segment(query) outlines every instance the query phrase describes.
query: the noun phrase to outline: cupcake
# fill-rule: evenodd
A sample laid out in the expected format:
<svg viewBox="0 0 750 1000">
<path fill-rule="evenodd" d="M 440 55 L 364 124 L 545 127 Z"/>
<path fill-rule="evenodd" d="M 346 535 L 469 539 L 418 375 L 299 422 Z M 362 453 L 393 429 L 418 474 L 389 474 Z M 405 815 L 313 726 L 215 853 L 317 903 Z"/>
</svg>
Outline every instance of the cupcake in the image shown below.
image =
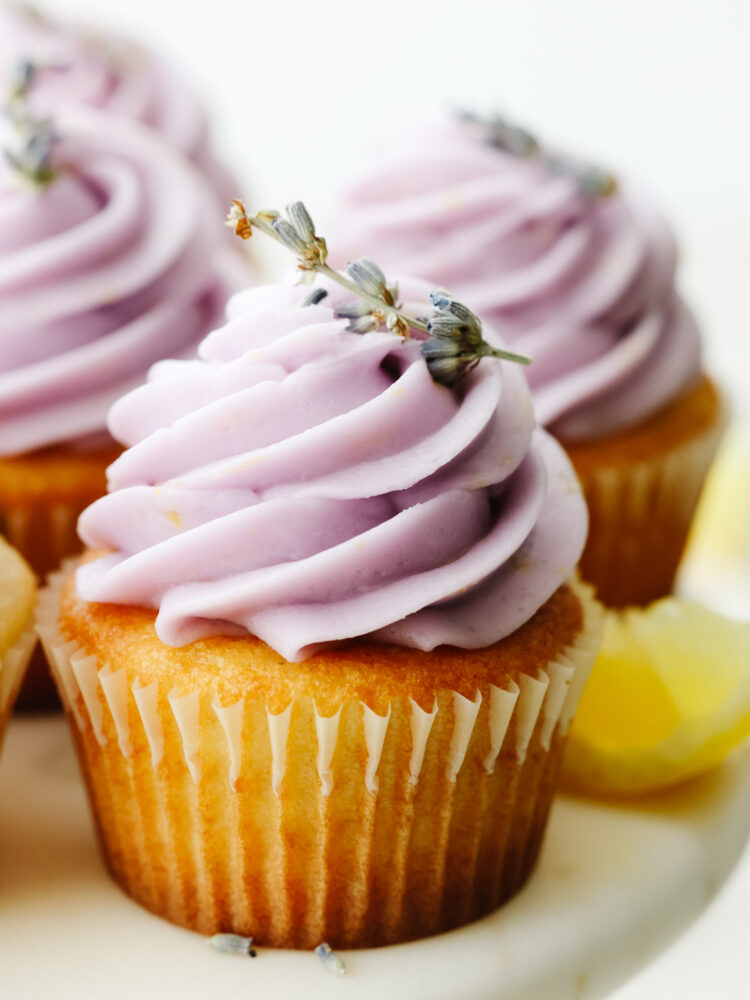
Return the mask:
<svg viewBox="0 0 750 1000">
<path fill-rule="evenodd" d="M 193 354 L 201 338 L 220 321 L 227 295 L 246 278 L 245 268 L 226 245 L 219 206 L 199 173 L 150 131 L 132 123 L 78 108 L 58 115 L 53 136 L 48 125 L 25 117 L 17 106 L 0 125 L 2 144 L 11 150 L 0 164 L 0 530 L 42 576 L 80 547 L 75 528 L 79 512 L 105 490 L 105 469 L 119 451 L 105 427 L 110 403 L 142 380 L 151 363 L 166 356 Z"/>
<path fill-rule="evenodd" d="M 110 411 L 110 429 L 127 449 L 108 471 L 110 493 L 83 512 L 79 532 L 91 551 L 76 571 L 55 576 L 43 600 L 40 631 L 66 705 L 107 865 L 122 888 L 151 911 L 202 933 L 237 931 L 262 944 L 295 948 L 375 946 L 437 933 L 489 912 L 524 885 L 539 851 L 567 728 L 597 648 L 600 616 L 588 588 L 570 577 L 586 537 L 586 510 L 570 463 L 554 439 L 535 427 L 528 390 L 518 365 L 475 357 L 452 388 L 438 381 L 448 368 L 420 337 L 430 307 L 424 283 L 403 281 L 400 292 L 361 262 L 348 289 L 365 288 L 365 300 L 352 303 L 332 284 L 262 286 L 232 299 L 226 325 L 203 340 L 197 360 L 162 362 Z M 288 222 L 268 215 L 249 221 L 281 233 L 314 272 L 326 251 L 297 204 Z M 477 322 L 460 304 L 437 297 L 441 329 Z"/>
<path fill-rule="evenodd" d="M 35 602 L 36 585 L 33 573 L 21 556 L 0 536 L 0 746 L 3 739 L 6 725 L 21 683 L 22 678 L 36 640 L 32 620 Z"/>
<path fill-rule="evenodd" d="M 54 114 L 68 106 L 85 106 L 136 121 L 157 131 L 163 139 L 195 164 L 208 180 L 223 204 L 237 195 L 237 187 L 230 174 L 216 159 L 211 148 L 207 115 L 200 101 L 172 67 L 134 41 L 96 28 L 57 20 L 25 4 L 4 4 L 0 9 L 0 89 L 8 95 L 21 86 L 29 90 L 34 112 L 43 115 Z"/>
<path fill-rule="evenodd" d="M 580 567 L 607 604 L 645 604 L 670 592 L 705 475 L 718 445 L 724 418 L 720 393 L 702 369 L 700 338 L 694 318 L 675 288 L 676 247 L 670 228 L 637 184 L 543 149 L 530 134 L 501 120 L 457 119 L 418 123 L 382 146 L 365 171 L 343 194 L 335 236 L 345 255 L 357 255 L 364 246 L 393 271 L 416 274 L 449 288 L 491 324 L 505 342 L 534 359 L 527 372 L 539 421 L 564 445 L 581 480 L 590 513 L 590 533 Z"/>
</svg>

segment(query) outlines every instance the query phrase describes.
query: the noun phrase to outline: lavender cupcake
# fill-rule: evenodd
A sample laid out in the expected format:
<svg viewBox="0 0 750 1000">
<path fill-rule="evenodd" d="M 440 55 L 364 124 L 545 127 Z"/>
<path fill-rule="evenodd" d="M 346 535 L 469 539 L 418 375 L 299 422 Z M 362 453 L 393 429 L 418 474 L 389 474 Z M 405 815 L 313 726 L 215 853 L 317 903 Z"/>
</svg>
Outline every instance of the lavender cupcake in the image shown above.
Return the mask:
<svg viewBox="0 0 750 1000">
<path fill-rule="evenodd" d="M 590 535 L 582 561 L 582 570 L 608 604 L 646 603 L 670 592 L 694 510 L 725 421 L 720 394 L 702 369 L 700 333 L 675 284 L 677 249 L 669 227 L 648 196 L 635 183 L 545 147 L 528 132 L 499 118 L 486 121 L 459 117 L 413 123 L 381 144 L 362 172 L 344 191 L 334 237 L 346 256 L 355 256 L 366 246 L 391 268 L 424 276 L 458 294 L 496 330 L 503 342 L 534 359 L 527 371 L 538 419 L 563 443 L 581 479 L 591 515 Z"/>
</svg>

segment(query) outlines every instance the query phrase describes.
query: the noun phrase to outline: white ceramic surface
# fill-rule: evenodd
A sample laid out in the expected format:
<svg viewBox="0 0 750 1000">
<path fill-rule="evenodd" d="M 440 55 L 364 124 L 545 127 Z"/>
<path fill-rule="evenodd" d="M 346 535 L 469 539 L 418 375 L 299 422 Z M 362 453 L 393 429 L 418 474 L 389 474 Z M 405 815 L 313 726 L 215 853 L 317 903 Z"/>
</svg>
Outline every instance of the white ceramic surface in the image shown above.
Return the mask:
<svg viewBox="0 0 750 1000">
<path fill-rule="evenodd" d="M 343 954 L 350 973 L 341 979 L 330 974 L 313 954 L 261 950 L 255 960 L 215 954 L 202 938 L 164 923 L 133 904 L 107 877 L 95 848 L 92 829 L 65 724 L 61 719 L 14 719 L 0 763 L 0 996 L 9 1000 L 68 1000 L 95 997 L 99 1000 L 233 1000 L 241 998 L 387 1000 L 588 1000 L 605 996 L 664 948 L 704 907 L 735 864 L 750 831 L 750 748 L 735 756 L 716 774 L 654 803 L 625 808 L 560 798 L 556 804 L 540 866 L 526 890 L 503 910 L 469 927 L 429 940 L 391 948 Z"/>
</svg>

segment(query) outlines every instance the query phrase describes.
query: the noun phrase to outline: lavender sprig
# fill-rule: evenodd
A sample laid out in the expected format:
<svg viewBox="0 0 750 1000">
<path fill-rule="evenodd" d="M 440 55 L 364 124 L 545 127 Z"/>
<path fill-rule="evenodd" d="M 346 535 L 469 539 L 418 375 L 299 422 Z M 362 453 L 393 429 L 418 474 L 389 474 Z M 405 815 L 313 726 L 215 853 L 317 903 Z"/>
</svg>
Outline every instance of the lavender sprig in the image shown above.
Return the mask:
<svg viewBox="0 0 750 1000">
<path fill-rule="evenodd" d="M 348 320 L 348 330 L 362 334 L 385 328 L 406 340 L 412 328 L 428 334 L 419 347 L 434 381 L 452 387 L 484 357 L 493 357 L 529 365 L 531 358 L 491 346 L 483 338 L 481 321 L 465 306 L 443 291 L 434 291 L 430 297 L 434 310 L 430 318 L 410 317 L 402 312 L 398 303 L 398 284 L 388 280 L 380 268 L 366 257 L 349 263 L 344 275 L 327 264 L 327 247 L 324 239 L 316 234 L 311 217 L 302 202 L 293 202 L 287 207 L 286 218 L 276 211 L 265 211 L 249 216 L 241 201 L 234 200 L 226 221 L 240 238 L 249 240 L 254 229 L 259 229 L 295 253 L 300 271 L 321 273 L 354 294 L 355 299 L 336 306 L 336 316 Z M 304 304 L 317 303 L 322 298 L 313 291 L 304 297 Z"/>
<path fill-rule="evenodd" d="M 510 154 L 522 158 L 537 159 L 551 173 L 568 177 L 576 184 L 583 195 L 590 197 L 608 197 L 617 191 L 617 179 L 612 173 L 595 165 L 575 160 L 550 151 L 529 131 L 498 114 L 488 118 L 483 118 L 467 111 L 460 116 L 466 120 L 479 124 L 485 128 L 489 144 Z"/>
</svg>

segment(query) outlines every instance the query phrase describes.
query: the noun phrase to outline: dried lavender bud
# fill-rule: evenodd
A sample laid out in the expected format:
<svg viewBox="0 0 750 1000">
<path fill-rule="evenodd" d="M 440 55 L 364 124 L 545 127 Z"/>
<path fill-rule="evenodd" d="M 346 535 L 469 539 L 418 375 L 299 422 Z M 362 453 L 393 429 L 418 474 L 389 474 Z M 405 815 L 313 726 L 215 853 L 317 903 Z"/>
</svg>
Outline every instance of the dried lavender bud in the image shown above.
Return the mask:
<svg viewBox="0 0 750 1000">
<path fill-rule="evenodd" d="M 36 71 L 36 65 L 28 58 L 23 58 L 18 60 L 13 70 L 10 85 L 10 96 L 12 100 L 25 97 L 31 88 Z"/>
<path fill-rule="evenodd" d="M 575 182 L 583 195 L 591 197 L 605 197 L 613 194 L 617 187 L 616 177 L 607 171 L 592 165 L 575 161 L 558 155 L 545 157 L 545 165 L 551 173 L 566 177 Z"/>
<path fill-rule="evenodd" d="M 346 270 L 348 275 L 357 286 L 367 294 L 381 299 L 385 302 L 384 294 L 388 291 L 386 279 L 381 269 L 373 262 L 366 257 L 347 263 Z"/>
<path fill-rule="evenodd" d="M 540 145 L 537 139 L 528 131 L 522 127 L 511 123 L 497 114 L 489 123 L 489 139 L 492 145 L 514 155 L 527 158 L 538 155 L 540 151 Z"/>
<path fill-rule="evenodd" d="M 453 386 L 480 362 L 482 357 L 490 356 L 529 364 L 528 358 L 492 347 L 483 338 L 481 320 L 463 304 L 441 289 L 430 293 L 430 299 L 436 311 L 429 320 L 427 326 L 429 338 L 420 344 L 420 350 L 434 381 L 447 386 Z"/>
<path fill-rule="evenodd" d="M 448 313 L 462 323 L 470 324 L 474 328 L 481 334 L 481 322 L 475 314 L 464 305 L 455 299 L 442 289 L 438 289 L 430 293 L 430 301 L 439 313 Z"/>
<path fill-rule="evenodd" d="M 58 139 L 50 119 L 36 119 L 28 115 L 24 109 L 15 109 L 15 114 L 10 117 L 16 127 L 21 143 L 17 149 L 2 149 L 7 162 L 17 173 L 38 186 L 45 186 L 53 181 L 56 175 L 52 165 L 53 150 Z"/>
<path fill-rule="evenodd" d="M 256 957 L 256 953 L 252 946 L 253 937 L 246 937 L 241 935 L 230 933 L 220 933 L 212 936 L 209 940 L 211 947 L 220 952 L 226 954 L 232 954 L 252 957 Z"/>
<path fill-rule="evenodd" d="M 276 218 L 271 221 L 271 225 L 282 243 L 289 249 L 299 255 L 303 254 L 307 248 L 307 244 L 294 227 L 286 220 L 282 218 Z"/>
<path fill-rule="evenodd" d="M 304 296 L 300 303 L 300 306 L 310 306 L 319 304 L 322 300 L 326 298 L 328 294 L 328 290 L 321 288 L 313 288 Z"/>
<path fill-rule="evenodd" d="M 420 343 L 420 350 L 434 381 L 449 387 L 456 385 L 470 370 L 478 364 L 481 356 L 471 349 L 466 347 L 459 339 L 431 339 Z"/>
<path fill-rule="evenodd" d="M 343 976 L 347 974 L 347 969 L 340 957 L 333 951 L 327 943 L 323 943 L 315 949 L 315 953 L 328 971 L 335 975 Z"/>
<path fill-rule="evenodd" d="M 282 243 L 297 254 L 299 268 L 304 271 L 316 270 L 324 265 L 328 254 L 325 240 L 315 234 L 314 225 L 311 217 L 302 202 L 293 202 L 287 207 L 288 219 L 282 218 L 277 212 L 268 212 L 256 217 L 255 222 L 270 223 L 270 227 Z"/>
<path fill-rule="evenodd" d="M 613 174 L 600 168 L 590 166 L 581 168 L 576 177 L 579 188 L 584 195 L 592 197 L 609 197 L 617 191 L 617 180 Z"/>
<path fill-rule="evenodd" d="M 430 299 L 437 311 L 430 319 L 428 323 L 428 332 L 434 337 L 441 339 L 451 337 L 460 341 L 467 350 L 477 350 L 484 344 L 481 322 L 476 315 L 464 305 L 441 290 L 430 293 Z"/>
<path fill-rule="evenodd" d="M 336 306 L 335 311 L 336 318 L 356 319 L 363 316 L 372 315 L 372 306 L 367 302 L 363 300 L 357 301 L 350 301 L 342 303 Z"/>
<path fill-rule="evenodd" d="M 308 212 L 303 203 L 299 201 L 289 203 L 286 210 L 291 223 L 305 244 L 309 244 L 313 242 L 315 238 L 314 224 Z"/>
<path fill-rule="evenodd" d="M 421 352 L 431 376 L 434 381 L 447 387 L 453 387 L 464 377 L 471 368 L 475 367 L 479 360 L 476 356 L 461 354 L 459 346 L 445 342 L 432 342 L 426 341 L 421 344 Z"/>
</svg>

